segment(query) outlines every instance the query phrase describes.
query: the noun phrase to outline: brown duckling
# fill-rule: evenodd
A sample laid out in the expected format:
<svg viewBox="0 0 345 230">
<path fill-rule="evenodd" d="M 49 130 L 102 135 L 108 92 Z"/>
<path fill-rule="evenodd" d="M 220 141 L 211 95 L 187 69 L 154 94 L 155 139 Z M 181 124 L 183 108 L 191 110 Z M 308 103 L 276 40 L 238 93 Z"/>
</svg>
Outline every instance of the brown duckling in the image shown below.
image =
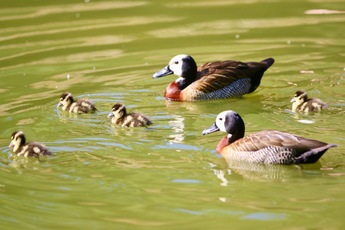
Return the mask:
<svg viewBox="0 0 345 230">
<path fill-rule="evenodd" d="M 308 139 L 289 133 L 272 130 L 267 130 L 248 135 L 244 138 L 245 126 L 244 122 L 238 113 L 229 110 L 222 112 L 218 115 L 214 124 L 210 127 L 204 130 L 201 134 L 205 135 L 217 131 L 222 131 L 228 133 L 218 144 L 217 151 L 228 161 L 245 161 L 251 163 L 276 164 L 303 164 L 314 163 L 319 160 L 328 149 L 337 145 L 333 144 L 330 144 L 316 140 Z"/>
<path fill-rule="evenodd" d="M 97 110 L 94 105 L 90 100 L 84 99 L 77 99 L 79 100 L 75 101 L 71 93 L 67 92 L 64 92 L 60 97 L 60 101 L 57 106 L 58 107 L 62 106 L 62 110 L 64 110 L 73 113 L 85 113 L 94 112 Z"/>
<path fill-rule="evenodd" d="M 26 143 L 26 139 L 24 133 L 21 131 L 17 131 L 12 133 L 11 140 L 9 147 L 13 152 L 14 153 L 19 156 L 30 157 L 35 157 L 48 156 L 53 154 L 42 144 L 37 142 L 34 142 Z"/>
<path fill-rule="evenodd" d="M 108 118 L 112 117 L 111 121 L 113 124 L 122 126 L 123 127 L 132 127 L 143 126 L 147 126 L 152 124 L 152 122 L 149 118 L 142 114 L 138 113 L 127 113 L 125 105 L 120 103 L 116 103 L 112 108 L 110 113 L 108 114 Z"/>
<path fill-rule="evenodd" d="M 319 112 L 323 109 L 327 107 L 327 104 L 321 100 L 316 98 L 308 98 L 308 96 L 306 92 L 302 90 L 300 90 L 296 92 L 290 102 L 292 103 L 292 111 L 294 112 L 298 111 L 299 112 L 306 112 L 304 113 L 313 112 Z"/>
<path fill-rule="evenodd" d="M 260 62 L 244 62 L 228 60 L 226 61 L 222 61 L 208 62 L 198 67 L 195 61 L 190 55 L 181 54 L 172 58 L 167 66 L 153 75 L 153 78 L 157 78 L 173 74 L 177 75 L 179 78 L 168 85 L 164 93 L 165 98 L 170 100 L 185 101 L 207 100 L 227 98 L 240 96 L 244 94 L 252 93 L 260 85 L 261 79 L 264 73 L 274 62 L 274 58 L 269 58 Z"/>
</svg>

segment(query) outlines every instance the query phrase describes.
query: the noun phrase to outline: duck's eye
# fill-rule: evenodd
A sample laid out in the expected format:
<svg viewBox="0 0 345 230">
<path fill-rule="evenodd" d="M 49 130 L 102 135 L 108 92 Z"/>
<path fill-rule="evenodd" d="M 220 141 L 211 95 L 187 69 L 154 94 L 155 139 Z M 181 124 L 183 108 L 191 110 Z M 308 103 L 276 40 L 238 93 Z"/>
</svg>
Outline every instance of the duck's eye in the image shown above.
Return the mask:
<svg viewBox="0 0 345 230">
<path fill-rule="evenodd" d="M 180 62 L 176 61 L 173 63 L 177 64 Z"/>
<path fill-rule="evenodd" d="M 219 118 L 220 121 L 224 120 L 222 119 L 224 118 Z"/>
</svg>

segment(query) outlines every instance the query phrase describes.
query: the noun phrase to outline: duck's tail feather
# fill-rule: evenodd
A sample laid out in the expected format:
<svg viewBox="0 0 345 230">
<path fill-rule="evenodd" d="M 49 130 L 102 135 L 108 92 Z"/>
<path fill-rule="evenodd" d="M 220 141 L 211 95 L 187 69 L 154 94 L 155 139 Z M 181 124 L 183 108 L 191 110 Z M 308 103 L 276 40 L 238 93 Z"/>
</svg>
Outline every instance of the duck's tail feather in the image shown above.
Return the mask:
<svg viewBox="0 0 345 230">
<path fill-rule="evenodd" d="M 268 69 L 271 65 L 273 65 L 275 60 L 272 58 L 268 58 L 266 59 L 261 61 L 261 63 L 265 63 Z"/>
<path fill-rule="evenodd" d="M 327 144 L 327 145 L 316 148 L 314 148 L 304 153 L 300 156 L 294 159 L 294 163 L 297 164 L 303 164 L 314 163 L 319 160 L 322 156 L 329 148 L 335 147 L 338 145 L 334 144 Z"/>
</svg>

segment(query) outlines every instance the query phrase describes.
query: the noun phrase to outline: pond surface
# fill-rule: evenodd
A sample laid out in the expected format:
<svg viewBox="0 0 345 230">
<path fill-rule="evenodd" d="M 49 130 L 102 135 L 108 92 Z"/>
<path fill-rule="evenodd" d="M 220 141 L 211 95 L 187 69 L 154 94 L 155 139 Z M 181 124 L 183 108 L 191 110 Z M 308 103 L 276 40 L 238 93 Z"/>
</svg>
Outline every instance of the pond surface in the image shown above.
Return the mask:
<svg viewBox="0 0 345 230">
<path fill-rule="evenodd" d="M 200 0 L 180 1 L 66 1 L 22 1 L 2 0 L 0 20 L 0 200 L 1 229 L 221 229 L 343 229 L 345 225 L 343 209 L 345 204 L 345 128 L 344 124 L 345 104 L 345 18 L 343 1 L 292 0 L 284 1 L 267 0 L 263 1 L 204 1 Z M 202 129 L 210 126 L 219 112 L 229 109 L 234 110 L 241 114 L 246 124 L 247 134 L 268 128 L 285 131 L 339 145 L 327 152 L 317 164 L 304 166 L 230 165 L 214 151 L 224 133 L 201 136 Z M 164 89 L 175 77 L 152 79 L 152 74 L 164 67 L 173 56 L 183 53 L 191 54 L 199 64 L 215 60 L 259 61 L 269 57 L 275 58 L 276 62 L 265 74 L 259 87 L 254 93 L 233 99 L 193 103 L 167 102 L 163 96 Z M 55 155 L 43 160 L 16 158 L 8 150 L 11 132 L 23 129 L 28 140 L 43 142 Z M 141 112 L 151 117 L 154 123 L 150 128 L 121 128 L 111 125 L 107 115 L 115 102 L 125 103 L 129 110 Z M 329 109 L 319 114 L 302 115 L 292 114 L 290 100 L 298 89 L 306 89 L 310 96 L 320 98 L 329 103 Z M 99 113 L 71 116 L 56 109 L 59 97 L 65 91 L 72 92 L 76 98 L 89 98 L 96 103 Z"/>
</svg>

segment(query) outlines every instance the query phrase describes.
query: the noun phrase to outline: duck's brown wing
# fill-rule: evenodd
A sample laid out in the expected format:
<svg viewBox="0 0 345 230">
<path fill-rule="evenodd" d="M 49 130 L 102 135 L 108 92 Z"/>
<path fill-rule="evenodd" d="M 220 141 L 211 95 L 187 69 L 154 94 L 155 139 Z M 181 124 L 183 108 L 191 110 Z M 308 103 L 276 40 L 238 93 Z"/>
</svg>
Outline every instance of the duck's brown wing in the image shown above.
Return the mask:
<svg viewBox="0 0 345 230">
<path fill-rule="evenodd" d="M 263 131 L 248 135 L 245 137 L 231 144 L 232 148 L 233 148 L 237 151 L 241 151 L 248 152 L 256 151 L 270 146 L 274 146 L 285 147 L 290 149 L 294 149 L 298 153 L 302 153 L 311 149 L 321 147 L 327 145 L 327 143 L 315 140 L 305 138 L 301 137 L 288 133 L 277 131 L 271 130 Z"/>
<path fill-rule="evenodd" d="M 242 160 L 254 163 L 281 164 L 294 164 L 315 163 L 329 148 L 337 146 L 333 144 L 328 144 L 320 141 L 308 139 L 291 134 L 277 131 L 262 131 L 248 136 L 237 141 L 222 149 L 222 154 L 229 159 Z"/>
<path fill-rule="evenodd" d="M 250 62 L 246 63 L 237 61 L 225 61 L 209 62 L 202 65 L 198 67 L 198 71 L 197 80 L 188 87 L 192 90 L 200 91 L 206 93 L 213 92 L 229 86 L 237 80 L 246 78 L 250 79 L 250 83 L 249 91 L 245 93 L 250 93 L 256 89 L 260 83 L 262 75 L 273 62 L 273 58 L 270 64 L 265 63 L 267 62 Z"/>
</svg>

